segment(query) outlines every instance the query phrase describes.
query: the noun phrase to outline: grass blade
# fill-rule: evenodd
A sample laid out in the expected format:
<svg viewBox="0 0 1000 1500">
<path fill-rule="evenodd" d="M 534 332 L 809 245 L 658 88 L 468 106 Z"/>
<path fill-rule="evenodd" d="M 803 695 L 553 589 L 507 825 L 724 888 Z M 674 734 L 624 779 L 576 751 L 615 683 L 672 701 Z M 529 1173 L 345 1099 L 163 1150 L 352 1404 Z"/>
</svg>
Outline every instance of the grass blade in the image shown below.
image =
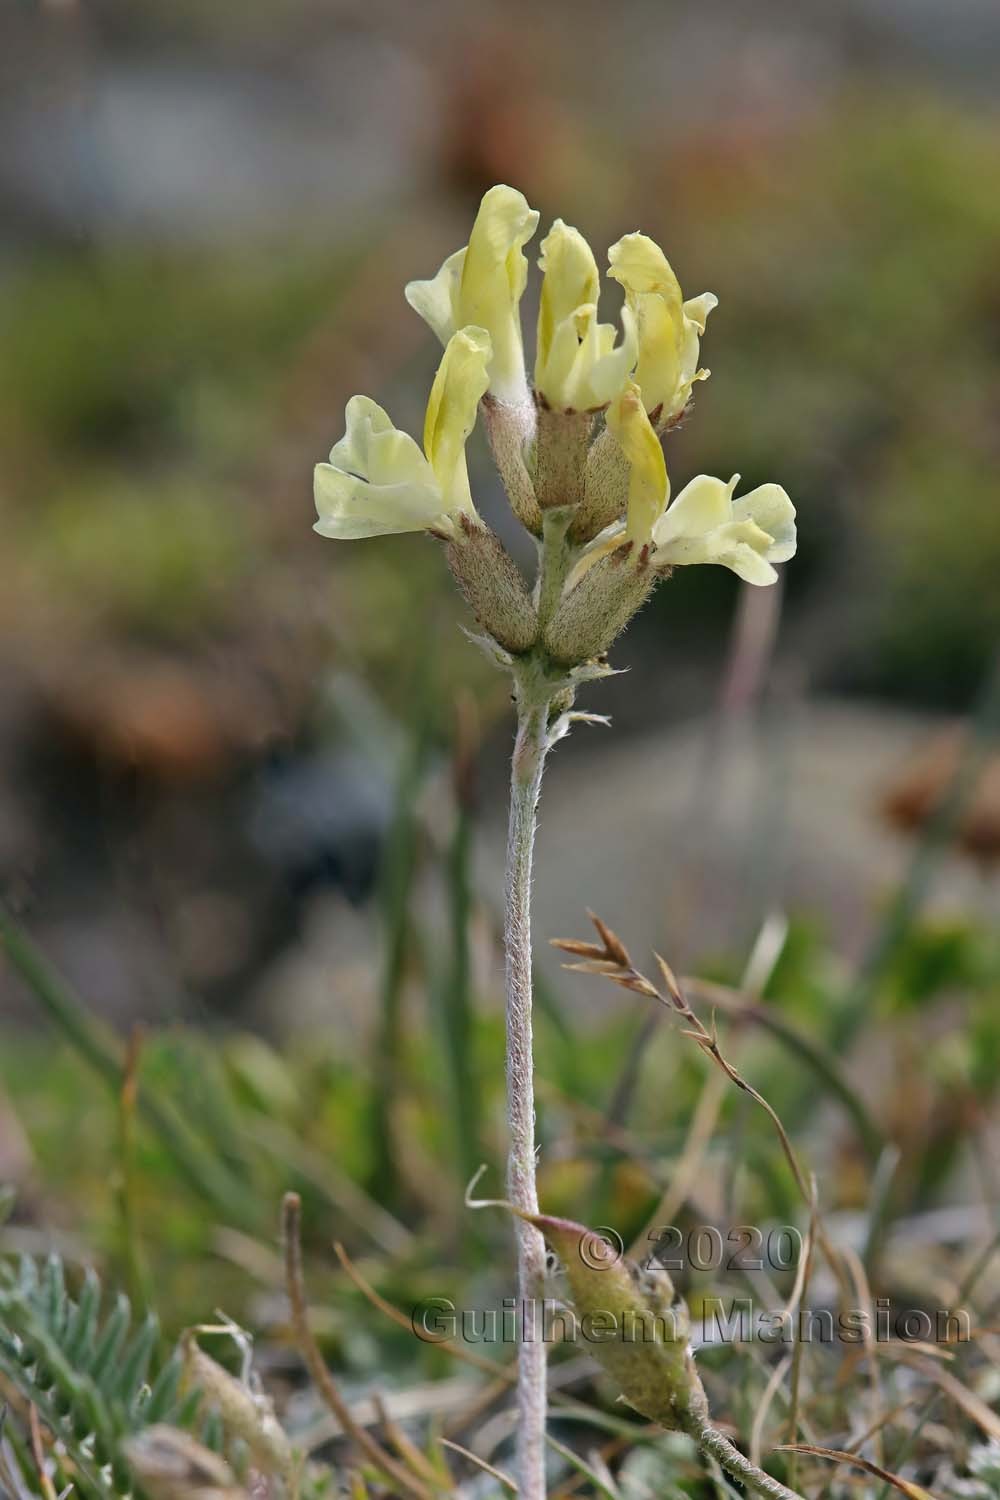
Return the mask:
<svg viewBox="0 0 1000 1500">
<path fill-rule="evenodd" d="M 91 1012 L 9 913 L 0 905 L 0 943 L 12 965 L 57 1030 L 109 1087 L 117 1106 L 127 1079 L 126 1060 L 117 1038 Z M 139 1094 L 136 1108 L 152 1129 L 188 1184 L 227 1221 L 247 1228 L 260 1226 L 252 1195 L 216 1160 L 211 1149 L 194 1136 L 171 1104 L 145 1090 Z"/>
</svg>

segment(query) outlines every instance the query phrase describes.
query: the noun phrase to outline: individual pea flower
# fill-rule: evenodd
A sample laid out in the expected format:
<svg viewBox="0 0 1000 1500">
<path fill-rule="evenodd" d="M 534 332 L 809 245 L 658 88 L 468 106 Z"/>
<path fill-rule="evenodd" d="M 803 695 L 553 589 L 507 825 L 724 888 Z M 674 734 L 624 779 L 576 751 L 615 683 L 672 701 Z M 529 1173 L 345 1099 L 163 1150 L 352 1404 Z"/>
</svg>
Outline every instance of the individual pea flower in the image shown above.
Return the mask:
<svg viewBox="0 0 1000 1500">
<path fill-rule="evenodd" d="M 734 503 L 733 494 L 739 475 L 727 483 L 705 475 L 698 476 L 669 504 L 670 487 L 661 443 L 646 412 L 638 386 L 631 381 L 608 410 L 607 423 L 629 468 L 626 517 L 606 527 L 581 554 L 568 579 L 562 602 L 544 632 L 545 647 L 556 661 L 569 662 L 602 656 L 652 592 L 658 578 L 678 564 L 713 563 L 728 567 L 750 584 L 765 585 L 777 580 L 774 563 L 788 560 L 795 553 L 795 511 L 785 491 L 779 485 L 764 484 Z"/>
<path fill-rule="evenodd" d="M 616 327 L 598 322 L 599 276 L 596 261 L 583 235 L 557 219 L 543 242 L 539 264 L 543 273 L 538 320 L 534 386 L 537 412 L 533 442 L 528 446 L 535 498 L 542 512 L 553 507 L 579 507 L 584 497 L 590 440 L 596 414 L 616 396 L 634 365 L 638 350 L 634 316 L 627 307 L 623 312 L 623 338 L 616 348 Z"/>
<path fill-rule="evenodd" d="M 464 448 L 487 385 L 491 342 L 486 330 L 470 325 L 449 338 L 427 402 L 423 452 L 413 438 L 397 429 L 381 407 L 364 395 L 353 396 L 346 407 L 347 434 L 332 449 L 329 462 L 316 465 L 314 485 L 318 519 L 314 528 L 323 536 L 346 540 L 426 530 L 445 542 L 448 563 L 472 610 L 494 640 L 508 652 L 523 652 L 533 644 L 537 633 L 537 616 L 519 572 L 493 532 L 480 521 L 471 494 Z"/>
<path fill-rule="evenodd" d="M 728 482 L 706 475 L 695 476 L 670 504 L 670 487 L 660 441 L 653 428 L 638 389 L 633 382 L 609 411 L 608 420 L 631 466 L 627 514 L 622 532 L 598 544 L 606 552 L 613 543 L 629 542 L 647 552 L 651 567 L 660 570 L 677 565 L 709 563 L 725 566 L 749 584 L 764 586 L 777 581 L 774 564 L 788 561 L 796 551 L 795 509 L 785 490 L 777 484 L 763 484 L 739 499 L 733 498 L 740 475 L 734 475 Z"/>
<path fill-rule="evenodd" d="M 657 428 L 661 431 L 678 419 L 689 401 L 693 383 L 708 378 L 710 371 L 698 367 L 700 343 L 709 314 L 719 302 L 712 292 L 684 301 L 676 276 L 659 245 L 643 234 L 630 232 L 609 249 L 609 274 L 624 287 L 627 303 L 637 320 L 639 352 L 635 375 L 646 411 L 650 413 Z"/>
<path fill-rule="evenodd" d="M 458 328 L 472 324 L 486 329 L 493 343 L 489 366 L 489 390 L 498 400 L 514 405 L 528 400 L 519 307 L 527 279 L 527 261 L 522 248 L 536 231 L 539 217 L 519 191 L 500 184 L 484 194 L 466 247 L 448 256 L 433 279 L 412 281 L 404 288 L 407 301 L 421 315 L 445 345 Z"/>
<path fill-rule="evenodd" d="M 449 339 L 432 386 L 426 409 L 423 452 L 412 436 L 397 429 L 381 406 L 364 395 L 353 396 L 346 406 L 346 434 L 331 450 L 330 461 L 315 466 L 314 490 L 318 516 L 314 530 L 327 537 L 344 540 L 426 530 L 454 538 L 459 514 L 476 518 L 467 471 L 464 445 L 475 423 L 479 401 L 487 386 L 491 343 L 487 331 L 475 326 L 463 328 Z"/>
<path fill-rule="evenodd" d="M 587 240 L 576 230 L 557 218 L 542 244 L 539 265 L 543 273 L 537 329 L 535 389 L 548 406 L 562 412 L 596 411 L 606 407 L 621 390 L 637 359 L 638 347 L 635 318 L 630 307 L 622 309 L 623 339 L 617 346 L 615 325 L 598 323 L 599 272 Z"/>
</svg>

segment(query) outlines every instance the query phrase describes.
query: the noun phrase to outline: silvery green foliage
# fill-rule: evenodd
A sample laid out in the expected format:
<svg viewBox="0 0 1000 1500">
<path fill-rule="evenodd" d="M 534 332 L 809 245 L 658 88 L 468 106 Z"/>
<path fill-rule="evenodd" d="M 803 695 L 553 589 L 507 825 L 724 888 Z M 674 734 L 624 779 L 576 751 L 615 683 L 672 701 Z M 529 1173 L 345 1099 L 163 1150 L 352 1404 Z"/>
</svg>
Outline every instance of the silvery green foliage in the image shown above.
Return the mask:
<svg viewBox="0 0 1000 1500">
<path fill-rule="evenodd" d="M 121 1447 L 126 1438 L 151 1422 L 166 1421 L 185 1428 L 194 1424 L 199 1394 L 182 1399 L 180 1392 L 181 1362 L 176 1354 L 158 1364 L 152 1376 L 159 1336 L 158 1322 L 151 1314 L 135 1324 L 128 1298 L 121 1294 L 104 1306 L 100 1282 L 93 1270 L 86 1271 L 76 1297 L 69 1296 L 62 1260 L 54 1254 L 40 1267 L 28 1256 L 16 1264 L 0 1263 L 0 1371 L 57 1437 L 64 1452 L 66 1482 L 72 1479 L 75 1494 L 96 1500 L 134 1494 L 134 1481 Z"/>
<path fill-rule="evenodd" d="M 74 1296 L 69 1293 L 63 1261 L 54 1253 L 42 1265 L 26 1255 L 15 1262 L 0 1260 L 0 1374 L 26 1402 L 35 1407 L 44 1426 L 55 1436 L 53 1481 L 59 1494 L 71 1484 L 71 1494 L 84 1500 L 112 1500 L 116 1497 L 153 1500 L 138 1482 L 129 1457 L 137 1439 L 152 1429 L 224 1456 L 238 1477 L 245 1473 L 252 1457 L 246 1443 L 234 1442 L 213 1395 L 184 1379 L 184 1351 L 179 1347 L 162 1356 L 158 1321 L 151 1313 L 136 1321 L 128 1298 L 121 1294 L 107 1300 L 95 1271 L 87 1269 Z M 26 1494 L 36 1493 L 37 1475 L 12 1422 L 3 1435 L 3 1457 L 8 1468 L 17 1464 L 14 1480 Z M 332 1492 L 333 1472 L 311 1468 L 301 1476 L 301 1500 L 313 1500 Z"/>
</svg>

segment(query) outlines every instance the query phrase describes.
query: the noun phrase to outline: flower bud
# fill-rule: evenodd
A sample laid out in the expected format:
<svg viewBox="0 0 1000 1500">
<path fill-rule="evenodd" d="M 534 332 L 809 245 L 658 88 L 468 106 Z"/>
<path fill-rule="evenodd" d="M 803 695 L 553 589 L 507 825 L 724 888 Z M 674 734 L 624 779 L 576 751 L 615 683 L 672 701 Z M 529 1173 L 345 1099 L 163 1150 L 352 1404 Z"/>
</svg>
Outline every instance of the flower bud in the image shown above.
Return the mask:
<svg viewBox="0 0 1000 1500">
<path fill-rule="evenodd" d="M 537 396 L 538 414 L 534 467 L 535 494 L 541 509 L 579 505 L 584 497 L 589 439 L 595 417 L 592 411 L 561 411 L 550 408 L 543 397 Z"/>
<path fill-rule="evenodd" d="M 525 454 L 533 443 L 536 429 L 536 409 L 533 401 L 514 403 L 501 401 L 488 391 L 481 401 L 481 412 L 494 461 L 514 513 L 526 529 L 537 535 L 541 534 L 542 522 L 533 482 L 525 461 Z"/>
<path fill-rule="evenodd" d="M 571 664 L 603 655 L 648 597 L 656 581 L 656 574 L 649 564 L 647 547 L 640 549 L 637 556 L 634 544 L 626 543 L 592 565 L 564 598 L 545 632 L 544 643 L 549 654 L 558 662 Z"/>
<path fill-rule="evenodd" d="M 498 538 L 490 529 L 464 517 L 454 539 L 445 546 L 448 564 L 466 601 L 481 625 L 500 646 L 513 653 L 522 653 L 534 645 L 538 630 L 537 616 L 521 574 Z"/>
</svg>

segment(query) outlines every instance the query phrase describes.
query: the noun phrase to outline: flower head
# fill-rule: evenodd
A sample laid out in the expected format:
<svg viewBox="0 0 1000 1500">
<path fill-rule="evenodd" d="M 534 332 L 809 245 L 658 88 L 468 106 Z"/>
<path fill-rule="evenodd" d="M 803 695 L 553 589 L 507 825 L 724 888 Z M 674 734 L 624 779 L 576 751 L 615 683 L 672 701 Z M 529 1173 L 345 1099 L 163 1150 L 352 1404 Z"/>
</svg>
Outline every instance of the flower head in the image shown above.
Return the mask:
<svg viewBox="0 0 1000 1500">
<path fill-rule="evenodd" d="M 486 330 L 493 342 L 489 368 L 489 388 L 499 400 L 515 403 L 528 399 L 519 308 L 527 277 L 527 261 L 522 248 L 536 231 L 539 216 L 519 191 L 500 184 L 484 194 L 467 245 L 447 258 L 433 279 L 409 282 L 405 290 L 406 299 L 445 344 L 458 329 L 471 324 Z"/>
<path fill-rule="evenodd" d="M 617 395 L 636 360 L 638 348 L 634 315 L 627 306 L 623 311 L 623 339 L 616 349 L 614 325 L 598 323 L 599 272 L 586 238 L 558 218 L 542 243 L 539 264 L 543 274 L 537 330 L 535 386 L 550 407 L 559 410 L 590 411 L 606 406 Z"/>
<path fill-rule="evenodd" d="M 677 278 L 660 247 L 645 235 L 631 232 L 609 249 L 609 274 L 624 286 L 627 306 L 633 311 L 638 327 L 638 361 L 635 374 L 647 412 L 656 413 L 660 427 L 678 417 L 688 402 L 693 383 L 708 377 L 709 371 L 698 368 L 701 336 L 704 332 L 708 315 L 717 304 L 717 298 L 710 292 L 684 302 Z"/>
<path fill-rule="evenodd" d="M 320 534 L 339 540 L 431 529 L 453 537 L 459 515 L 477 516 L 470 492 L 464 445 L 474 425 L 479 401 L 487 387 L 491 343 L 484 328 L 465 327 L 449 338 L 427 403 L 423 451 L 413 438 L 395 427 L 382 407 L 363 395 L 353 396 L 346 407 L 346 434 L 332 449 L 329 462 L 315 465 L 314 492 L 319 519 L 314 526 Z"/>
<path fill-rule="evenodd" d="M 775 565 L 791 558 L 796 548 L 795 509 L 782 487 L 767 483 L 736 499 L 737 475 L 730 482 L 699 474 L 672 503 L 661 437 L 684 411 L 694 383 L 709 374 L 699 367 L 700 339 L 717 300 L 710 292 L 686 301 L 662 249 L 642 233 L 626 234 L 609 251 L 610 274 L 625 290 L 620 329 L 599 321 L 600 275 L 592 250 L 579 231 L 557 218 L 540 246 L 541 285 L 532 399 L 525 368 L 519 309 L 528 274 L 524 247 L 537 229 L 538 215 L 517 190 L 500 184 L 484 194 L 466 246 L 446 259 L 435 277 L 409 283 L 405 295 L 446 347 L 428 399 L 422 448 L 367 397 L 354 396 L 346 408 L 346 434 L 314 472 L 319 533 L 345 539 L 427 529 L 444 541 L 445 558 L 469 605 L 508 665 L 525 655 L 572 669 L 602 655 L 666 572 L 676 565 L 714 562 L 756 586 L 775 582 Z M 540 571 L 533 594 L 497 536 L 479 518 L 471 495 L 464 447 L 481 408 L 495 463 L 515 513 L 540 542 Z"/>
</svg>

